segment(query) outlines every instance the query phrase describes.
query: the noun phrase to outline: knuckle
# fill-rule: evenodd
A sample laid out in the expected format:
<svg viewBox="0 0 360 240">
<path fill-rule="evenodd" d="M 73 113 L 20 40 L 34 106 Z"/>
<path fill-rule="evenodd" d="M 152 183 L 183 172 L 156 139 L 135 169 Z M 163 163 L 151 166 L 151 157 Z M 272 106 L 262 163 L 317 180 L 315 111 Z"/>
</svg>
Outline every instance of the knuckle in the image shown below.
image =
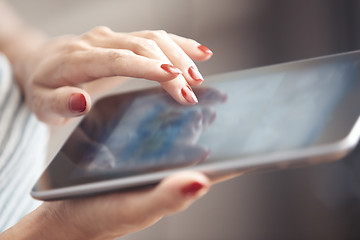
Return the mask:
<svg viewBox="0 0 360 240">
<path fill-rule="evenodd" d="M 110 35 L 114 32 L 108 27 L 104 26 L 98 26 L 94 28 L 89 32 L 92 33 L 103 35 Z"/>
<path fill-rule="evenodd" d="M 90 44 L 95 44 L 100 41 L 100 42 L 104 40 L 105 39 L 110 38 L 114 36 L 114 32 L 109 28 L 105 26 L 98 26 L 85 33 L 80 36 L 80 39 Z"/>
<path fill-rule="evenodd" d="M 98 26 L 81 35 L 80 38 L 83 40 L 91 43 L 92 42 L 97 41 L 97 40 L 105 37 L 109 37 L 113 35 L 113 31 L 109 28 L 105 26 Z"/>
<path fill-rule="evenodd" d="M 122 49 L 120 50 L 109 50 L 108 52 L 108 56 L 110 61 L 121 61 L 128 56 L 133 55 L 131 54 L 135 54 L 133 52 L 129 50 Z"/>
<path fill-rule="evenodd" d="M 94 40 L 95 38 L 94 33 L 90 31 L 91 32 L 82 33 L 84 34 L 80 35 L 80 39 L 86 41 L 86 42 L 90 42 Z"/>
<path fill-rule="evenodd" d="M 36 111 L 35 114 L 37 120 L 41 122 L 47 122 L 47 118 L 43 115 L 45 114 L 43 114 L 39 111 Z"/>
<path fill-rule="evenodd" d="M 36 95 L 32 95 L 30 99 L 26 99 L 27 103 L 27 104 L 30 108 L 35 114 L 36 118 L 40 121 L 44 122 L 46 119 L 42 111 L 41 111 L 43 107 L 44 103 L 43 99 L 40 97 Z"/>
<path fill-rule="evenodd" d="M 31 107 L 30 108 L 37 116 L 39 119 L 39 110 L 42 105 L 42 101 L 37 97 L 33 97 L 30 101 L 29 98 L 27 101 L 27 105 Z"/>
<path fill-rule="evenodd" d="M 65 51 L 68 53 L 70 53 L 74 52 L 88 49 L 89 47 L 87 43 L 81 40 L 72 40 L 67 43 L 65 47 Z"/>
<path fill-rule="evenodd" d="M 80 38 L 84 40 L 89 41 L 94 40 L 102 36 L 108 36 L 112 34 L 114 32 L 111 29 L 105 26 L 97 26 L 89 31 L 83 34 L 82 34 Z"/>
<path fill-rule="evenodd" d="M 147 38 L 153 39 L 166 38 L 168 37 L 168 33 L 166 31 L 162 30 L 157 30 L 155 31 L 148 31 L 146 35 L 149 37 Z"/>
<path fill-rule="evenodd" d="M 137 39 L 135 45 L 135 51 L 138 52 L 153 52 L 157 50 L 158 46 L 154 40 L 150 39 Z"/>
</svg>

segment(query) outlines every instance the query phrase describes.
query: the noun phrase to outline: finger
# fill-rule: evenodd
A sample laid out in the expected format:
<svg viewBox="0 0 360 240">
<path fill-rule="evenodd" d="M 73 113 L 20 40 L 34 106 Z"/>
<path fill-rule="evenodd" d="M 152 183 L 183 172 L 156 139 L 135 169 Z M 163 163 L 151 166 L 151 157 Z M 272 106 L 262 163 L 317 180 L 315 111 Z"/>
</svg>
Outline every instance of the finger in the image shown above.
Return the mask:
<svg viewBox="0 0 360 240">
<path fill-rule="evenodd" d="M 203 45 L 192 39 L 186 38 L 173 34 L 169 34 L 169 35 L 173 41 L 177 43 L 184 51 L 185 53 L 193 59 L 199 61 L 204 61 L 210 59 L 213 54 L 213 53 L 210 49 Z"/>
<path fill-rule="evenodd" d="M 208 192 L 211 184 L 210 180 L 203 174 L 196 172 L 182 172 L 170 176 L 164 179 L 154 188 L 125 192 L 107 194 L 91 197 L 62 201 L 49 202 L 42 204 L 47 212 L 56 213 L 56 219 L 66 220 L 64 224 L 71 227 L 76 226 L 78 232 L 85 232 L 108 239 L 112 239 L 144 228 L 153 224 L 165 216 L 184 210 L 195 201 Z"/>
<path fill-rule="evenodd" d="M 182 73 L 184 75 L 179 75 L 171 81 L 162 81 L 158 80 L 164 89 L 178 102 L 184 104 L 193 104 L 197 103 L 197 99 L 190 86 L 188 85 L 199 85 L 202 81 L 202 77 L 198 77 L 190 78 L 189 75 L 189 66 L 183 67 L 188 72 L 184 73 L 176 68 L 173 67 L 172 62 L 157 43 L 157 42 L 150 38 L 152 34 L 149 34 L 149 38 L 145 38 L 146 33 L 151 31 L 130 34 L 116 33 L 109 30 L 100 28 L 101 32 L 105 32 L 100 34 L 99 33 L 93 34 L 94 30 L 90 32 L 89 35 L 85 35 L 85 40 L 89 42 L 93 46 L 101 48 L 107 47 L 114 48 L 112 51 L 117 51 L 114 49 L 127 49 L 125 50 L 118 50 L 126 53 L 133 54 L 139 57 L 144 57 L 148 59 L 157 60 L 165 64 L 161 65 L 162 69 L 171 73 L 176 74 Z M 168 36 L 168 39 L 178 51 L 182 54 L 181 58 L 186 58 L 190 63 L 186 64 L 192 66 L 190 72 L 194 75 L 199 76 L 199 73 L 196 75 L 195 71 L 196 67 L 190 58 L 183 52 L 181 48 L 174 43 Z M 153 71 L 142 76 L 141 77 L 146 79 L 153 80 L 148 74 L 153 74 Z M 133 64 L 130 67 L 137 68 L 141 67 Z M 147 65 L 148 68 L 151 68 L 151 65 Z"/>
<path fill-rule="evenodd" d="M 183 77 L 178 76 L 178 77 L 172 80 L 160 83 L 163 89 L 179 103 L 183 104 L 184 105 L 193 105 L 198 103 L 198 100 L 195 94 L 191 88 Z"/>
<path fill-rule="evenodd" d="M 148 49 L 153 50 L 155 43 L 149 39 L 143 38 L 131 38 L 129 34 L 125 33 L 114 32 L 110 28 L 103 26 L 99 26 L 86 33 L 81 36 L 81 38 L 93 46 L 105 48 L 109 48 L 128 49 L 137 52 L 147 51 Z M 199 61 L 203 61 L 208 59 L 214 54 L 211 50 L 205 46 L 192 39 L 186 38 L 173 34 L 169 34 L 170 38 L 175 42 L 193 59 Z M 125 45 L 134 46 L 130 49 Z"/>
<path fill-rule="evenodd" d="M 129 50 L 138 55 L 147 57 L 152 59 L 156 59 L 168 63 L 172 63 L 181 68 L 185 78 L 190 85 L 195 86 L 200 84 L 203 80 L 203 79 L 196 66 L 189 56 L 170 38 L 166 32 L 162 31 L 145 31 L 130 33 L 132 34 L 117 33 L 105 27 L 98 27 L 83 35 L 82 38 L 83 39 L 93 46 L 104 48 L 125 49 Z"/>
<path fill-rule="evenodd" d="M 153 199 L 152 204 L 157 212 L 161 212 L 166 215 L 172 214 L 181 211 L 185 210 L 189 205 L 199 198 L 206 194 L 210 188 L 210 180 L 204 175 L 200 173 L 196 172 L 180 172 L 166 178 L 157 186 L 152 194 L 151 198 Z M 161 203 L 163 204 L 156 204 L 156 202 Z"/>
<path fill-rule="evenodd" d="M 91 101 L 90 97 L 87 92 L 79 88 L 67 86 L 54 89 L 45 88 L 41 86 L 34 88 L 33 99 L 29 100 L 31 101 L 30 105 L 40 120 L 50 124 L 62 124 L 67 122 L 71 118 L 84 115 L 90 110 L 91 106 Z"/>
<path fill-rule="evenodd" d="M 173 41 L 165 31 L 144 31 L 140 32 L 136 32 L 131 34 L 142 38 L 149 39 L 153 40 L 161 50 L 171 62 L 171 63 L 182 71 L 184 77 L 188 83 L 192 86 L 198 86 L 203 82 L 203 78 L 192 59 L 190 58 L 178 44 Z"/>
<path fill-rule="evenodd" d="M 133 195 L 135 196 L 132 203 L 134 211 L 131 215 L 136 218 L 134 222 L 140 217 L 150 223 L 159 219 L 164 216 L 176 213 L 180 211 L 184 210 L 196 200 L 208 192 L 210 185 L 210 180 L 202 174 L 197 172 L 183 172 L 181 173 L 177 173 L 164 179 L 157 187 L 151 191 L 144 193 L 141 198 L 137 195 Z"/>
<path fill-rule="evenodd" d="M 127 234 L 147 227 L 153 224 L 165 216 L 184 210 L 195 201 L 207 193 L 210 187 L 210 180 L 202 174 L 197 172 L 184 172 L 177 173 L 162 180 L 155 188 L 121 193 L 116 193 L 90 198 L 80 201 L 74 200 L 75 204 L 79 203 L 75 209 L 80 212 L 86 210 L 89 212 L 99 211 L 104 216 L 100 216 L 96 221 L 97 225 L 93 226 L 101 226 L 101 232 L 105 229 L 109 229 L 109 231 L 118 231 L 117 236 Z M 90 221 L 87 217 L 84 221 Z M 107 223 L 102 226 L 101 223 Z"/>
<path fill-rule="evenodd" d="M 160 66 L 165 70 L 170 70 L 170 72 L 178 72 L 177 69 L 169 68 L 171 69 L 166 68 L 169 66 L 173 66 L 171 62 L 154 40 L 150 38 L 144 38 L 140 31 L 132 34 L 127 34 L 114 32 L 110 29 L 105 27 L 98 27 L 83 35 L 81 38 L 88 42 L 92 46 L 100 48 L 125 49 L 129 51 L 129 54 L 134 53 L 139 56 L 142 56 L 151 59 L 157 60 L 170 65 Z M 187 84 L 186 80 L 182 76 L 178 76 L 176 80 L 169 84 L 170 86 L 175 85 L 181 85 L 180 89 Z M 175 99 L 179 100 L 180 96 L 175 95 L 174 90 L 170 93 Z M 148 75 L 141 78 L 149 79 Z M 176 47 L 177 49 L 182 51 L 177 45 Z M 187 58 L 186 54 L 182 54 Z M 179 73 L 182 73 L 180 69 Z"/>
<path fill-rule="evenodd" d="M 107 43 L 113 47 L 127 49 L 136 54 L 142 56 L 152 59 L 156 59 L 162 62 L 166 62 L 172 64 L 176 64 L 177 68 L 181 68 L 182 75 L 178 76 L 172 80 L 168 81 L 164 81 L 160 82 L 162 86 L 174 99 L 180 103 L 185 104 L 195 104 L 198 102 L 196 96 L 193 92 L 189 84 L 194 86 L 199 84 L 203 81 L 200 73 L 195 69 L 197 69 L 195 65 L 189 57 L 183 52 L 181 48 L 172 42 L 172 40 L 168 38 L 168 39 L 172 45 L 171 47 L 176 48 L 180 52 L 181 56 L 176 56 L 179 58 L 184 58 L 184 62 L 179 65 L 178 61 L 175 63 L 164 54 L 163 49 L 158 46 L 157 42 L 151 39 L 144 38 L 145 34 L 142 32 L 137 33 L 132 33 L 135 35 L 127 35 L 119 34 L 118 39 L 122 39 L 116 42 L 109 42 Z M 191 77 L 188 76 L 192 73 Z M 103 45 L 105 43 L 100 43 Z M 116 36 L 116 33 L 113 34 Z"/>
<path fill-rule="evenodd" d="M 50 86 L 58 86 L 60 81 L 71 85 L 75 85 L 95 80 L 101 78 L 120 76 L 138 78 L 142 78 L 159 82 L 172 80 L 182 72 L 171 65 L 160 61 L 137 55 L 128 50 L 108 49 L 93 47 L 86 50 L 78 51 L 58 60 L 62 63 L 53 63 L 55 66 L 61 64 L 61 68 L 57 68 L 57 73 L 52 76 L 58 76 L 51 79 L 46 83 Z M 38 73 L 43 77 L 47 76 L 48 72 Z"/>
<path fill-rule="evenodd" d="M 165 63 L 171 63 L 167 57 L 162 51 L 154 40 L 136 36 L 136 32 L 134 35 L 122 33 L 115 32 L 110 29 L 106 27 L 97 27 L 80 37 L 92 46 L 100 48 L 124 49 L 129 50 L 134 53 L 141 56 L 162 61 Z"/>
<path fill-rule="evenodd" d="M 105 34 L 101 34 L 101 36 L 96 36 L 94 37 L 92 33 L 90 38 L 89 36 L 84 39 L 91 45 L 95 47 L 105 48 L 120 49 L 124 49 L 129 50 L 134 53 L 138 55 L 147 57 L 152 59 L 156 59 L 162 61 L 166 63 L 171 63 L 169 59 L 165 55 L 156 43 L 155 41 L 141 37 L 135 36 L 128 34 L 113 32 Z"/>
</svg>

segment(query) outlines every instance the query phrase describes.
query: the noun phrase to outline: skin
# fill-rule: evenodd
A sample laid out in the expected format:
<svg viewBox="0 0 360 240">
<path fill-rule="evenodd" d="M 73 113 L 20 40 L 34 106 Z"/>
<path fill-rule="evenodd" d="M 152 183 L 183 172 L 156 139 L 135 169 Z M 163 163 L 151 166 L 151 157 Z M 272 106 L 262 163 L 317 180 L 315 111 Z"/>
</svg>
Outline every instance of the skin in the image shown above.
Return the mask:
<svg viewBox="0 0 360 240">
<path fill-rule="evenodd" d="M 144 78 L 149 80 L 156 81 L 177 101 L 182 104 L 190 104 L 181 94 L 181 90 L 187 86 L 196 86 L 203 82 L 194 80 L 188 73 L 189 67 L 195 66 L 193 59 L 202 61 L 210 58 L 212 54 L 206 54 L 199 49 L 200 44 L 193 40 L 184 38 L 161 31 L 145 31 L 129 33 L 116 33 L 106 27 L 97 27 L 79 36 L 63 36 L 52 39 L 41 39 L 38 35 L 31 48 L 23 51 L 13 43 L 4 48 L 5 53 L 13 64 L 17 78 L 26 98 L 28 106 L 32 109 L 39 119 L 50 124 L 63 124 L 73 117 L 85 114 L 91 109 L 91 99 L 101 92 L 111 89 L 120 83 L 123 77 Z M 87 108 L 82 112 L 74 112 L 69 109 L 69 101 L 71 94 L 79 93 L 85 96 Z M 182 72 L 182 74 L 166 72 L 161 66 L 164 64 L 170 64 Z M 22 41 L 29 41 L 29 37 L 24 36 L 24 40 L 18 40 L 21 47 Z"/>
<path fill-rule="evenodd" d="M 142 78 L 157 82 L 178 102 L 185 105 L 191 104 L 181 95 L 181 89 L 187 86 L 196 86 L 203 82 L 193 78 L 188 71 L 189 67 L 197 69 L 194 61 L 205 61 L 211 57 L 211 52 L 202 51 L 198 42 L 161 31 L 145 31 L 129 33 L 117 33 L 105 27 L 97 27 L 79 36 L 62 36 L 52 39 L 25 24 L 5 2 L 0 0 L 0 49 L 10 60 L 16 78 L 28 105 L 40 120 L 50 124 L 64 124 L 73 118 L 86 114 L 91 109 L 91 100 L 120 84 L 125 77 Z M 107 194 L 93 197 L 44 203 L 8 230 L 0 234 L 0 239 L 70 239 L 113 239 L 150 226 L 163 217 L 183 210 L 207 192 L 213 181 L 199 172 L 181 172 L 168 177 L 155 187 L 133 191 Z M 83 94 L 86 100 L 86 109 L 80 113 L 69 108 L 70 97 L 75 93 Z M 162 64 L 171 64 L 183 74 L 169 72 L 161 68 Z M 197 71 L 197 79 L 202 75 Z"/>
<path fill-rule="evenodd" d="M 147 189 L 123 193 L 115 193 L 89 198 L 44 203 L 37 209 L 22 219 L 18 224 L 1 234 L 0 239 L 25 239 L 29 240 L 36 239 L 113 239 L 145 228 L 155 223 L 163 217 L 184 210 L 197 199 L 204 195 L 208 190 L 210 186 L 210 182 L 204 175 L 194 172 L 178 173 L 165 179 L 158 185 L 154 188 Z M 195 182 L 203 185 L 198 191 L 188 192 L 182 190 Z"/>
</svg>

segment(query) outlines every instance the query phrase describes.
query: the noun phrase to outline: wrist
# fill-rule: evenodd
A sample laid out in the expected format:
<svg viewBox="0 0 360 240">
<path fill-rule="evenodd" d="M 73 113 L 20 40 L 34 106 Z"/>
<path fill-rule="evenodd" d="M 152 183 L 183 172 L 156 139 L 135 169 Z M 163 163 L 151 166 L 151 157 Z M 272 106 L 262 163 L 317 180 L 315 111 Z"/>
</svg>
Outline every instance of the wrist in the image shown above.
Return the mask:
<svg viewBox="0 0 360 240">
<path fill-rule="evenodd" d="M 69 226 L 69 223 L 65 222 L 63 218 L 55 208 L 47 206 L 50 204 L 59 204 L 57 203 L 45 203 L 19 221 L 17 224 L 10 228 L 0 235 L 0 239 L 3 240 L 17 239 L 18 240 L 36 240 L 40 239 L 45 240 L 59 240 L 65 239 L 72 240 L 91 239 L 84 236 L 79 232 L 75 230 L 73 226 Z"/>
</svg>

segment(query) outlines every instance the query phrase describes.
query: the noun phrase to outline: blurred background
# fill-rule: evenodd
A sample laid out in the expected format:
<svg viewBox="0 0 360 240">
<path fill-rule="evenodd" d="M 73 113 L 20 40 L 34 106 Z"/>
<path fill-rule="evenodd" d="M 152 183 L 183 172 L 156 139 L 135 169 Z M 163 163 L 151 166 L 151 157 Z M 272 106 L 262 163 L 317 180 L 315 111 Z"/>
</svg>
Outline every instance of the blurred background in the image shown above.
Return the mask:
<svg viewBox="0 0 360 240">
<path fill-rule="evenodd" d="M 53 36 L 64 34 L 79 34 L 99 25 L 105 25 L 116 31 L 156 30 L 161 29 L 184 36 L 193 38 L 213 50 L 214 56 L 209 62 L 197 64 L 204 76 L 219 73 L 358 49 L 360 45 L 360 1 L 352 0 L 180 0 L 40 0 L 25 1 L 18 0 L 8 0 L 22 14 L 27 21 Z M 150 239 L 169 239 L 173 240 L 194 239 L 198 240 L 237 239 L 257 240 L 264 239 L 322 239 L 333 240 L 360 239 L 360 149 L 356 149 L 350 156 L 339 162 L 288 170 L 247 175 L 216 185 L 209 194 L 183 213 L 167 217 L 151 228 L 122 238 L 127 240 Z M 57 139 L 53 139 L 55 146 Z"/>
</svg>

